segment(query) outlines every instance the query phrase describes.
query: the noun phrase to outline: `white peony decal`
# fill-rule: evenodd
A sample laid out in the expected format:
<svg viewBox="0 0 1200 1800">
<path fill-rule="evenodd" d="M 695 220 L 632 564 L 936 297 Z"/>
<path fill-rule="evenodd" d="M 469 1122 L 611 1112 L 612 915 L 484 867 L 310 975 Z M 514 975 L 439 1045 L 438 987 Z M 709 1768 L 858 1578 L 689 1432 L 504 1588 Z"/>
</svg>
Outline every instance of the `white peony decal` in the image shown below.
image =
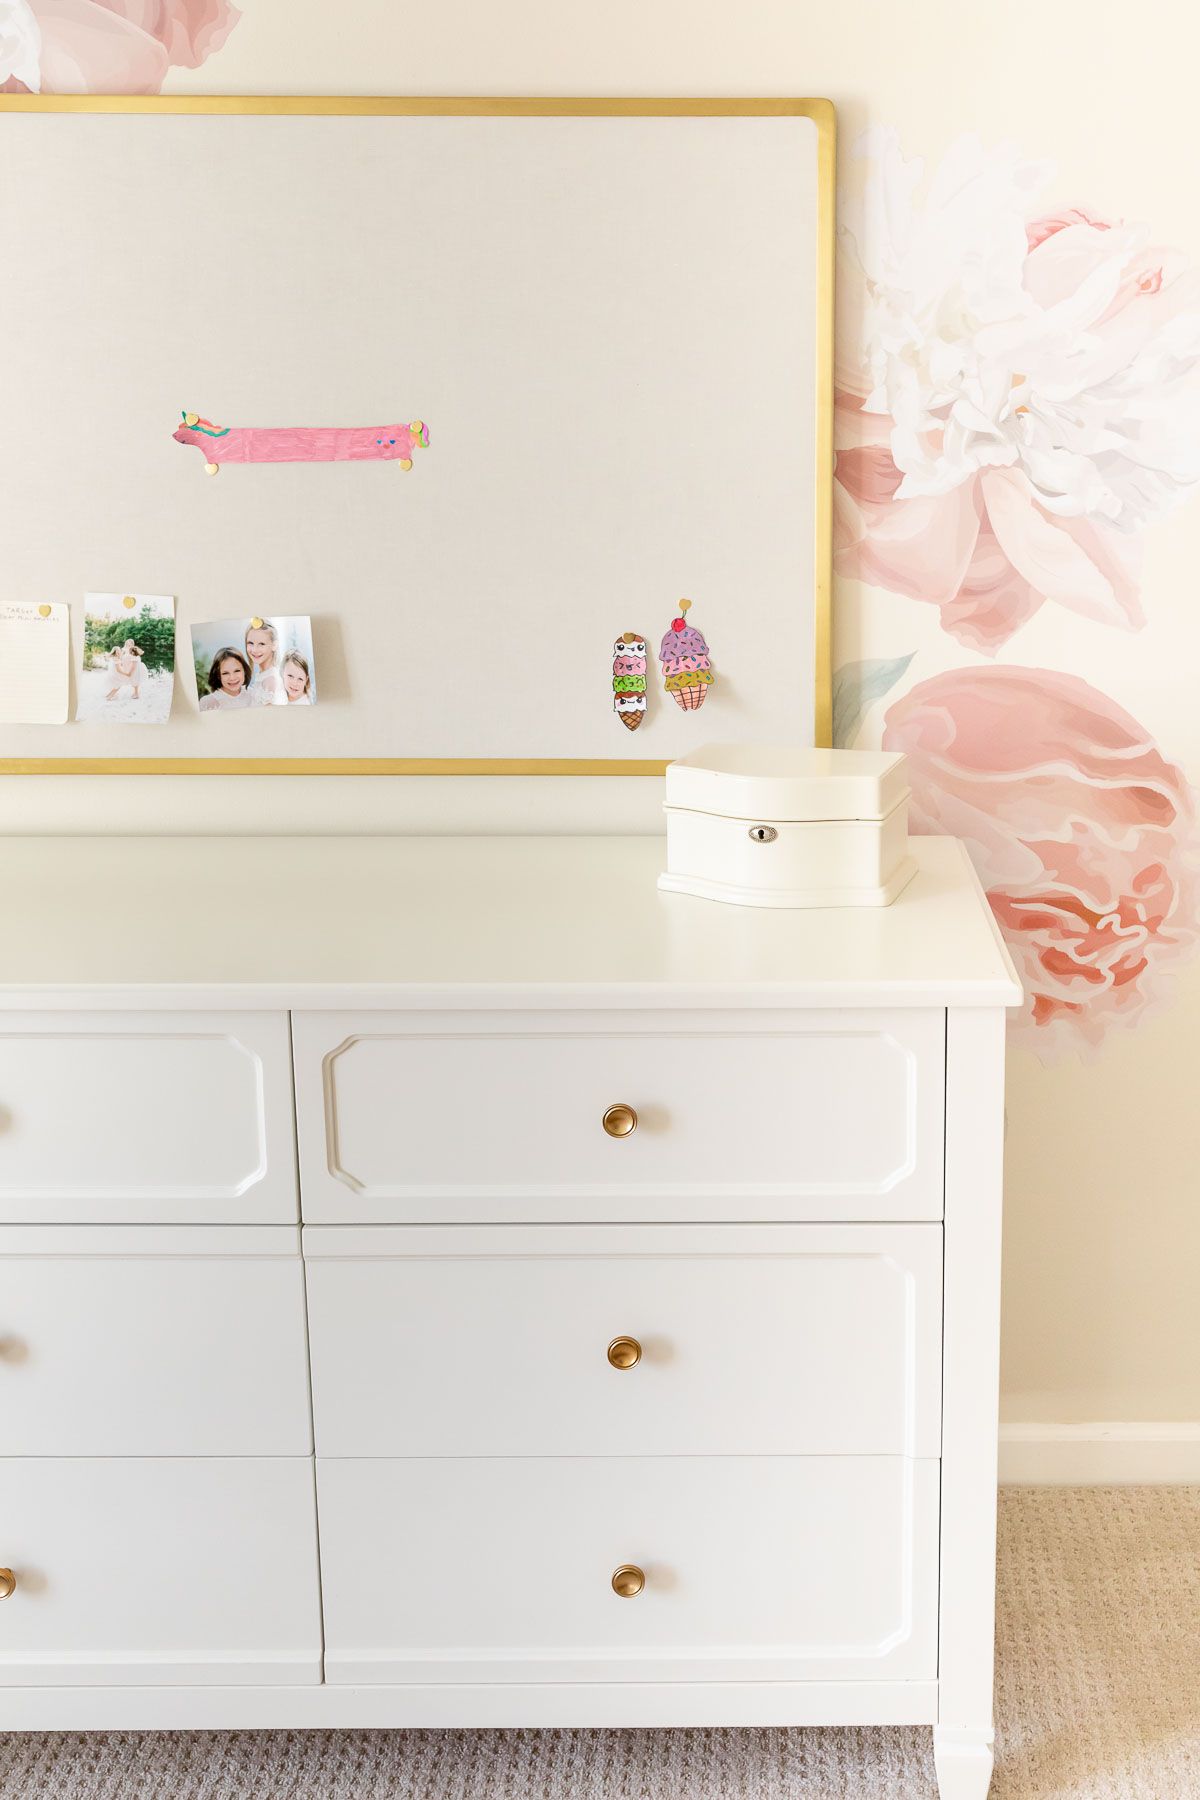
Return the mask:
<svg viewBox="0 0 1200 1800">
<path fill-rule="evenodd" d="M 919 200 L 923 166 L 903 158 L 894 129 L 868 133 L 857 149 L 861 190 L 842 198 L 838 393 L 837 566 L 842 573 L 940 607 L 942 626 L 961 642 L 990 656 L 1048 599 L 1098 621 L 1135 628 L 1142 623 L 1136 572 L 1137 534 L 1176 506 L 1200 478 L 1200 398 L 1188 380 L 1200 359 L 1200 280 L 1178 254 L 1152 245 L 1147 227 L 1106 219 L 1080 208 L 1039 216 L 1034 201 L 1050 170 L 965 136 L 949 149 Z"/>
<path fill-rule="evenodd" d="M 0 92 L 9 87 L 22 88 L 35 93 L 40 90 L 41 33 L 28 0 L 0 0 Z"/>
</svg>

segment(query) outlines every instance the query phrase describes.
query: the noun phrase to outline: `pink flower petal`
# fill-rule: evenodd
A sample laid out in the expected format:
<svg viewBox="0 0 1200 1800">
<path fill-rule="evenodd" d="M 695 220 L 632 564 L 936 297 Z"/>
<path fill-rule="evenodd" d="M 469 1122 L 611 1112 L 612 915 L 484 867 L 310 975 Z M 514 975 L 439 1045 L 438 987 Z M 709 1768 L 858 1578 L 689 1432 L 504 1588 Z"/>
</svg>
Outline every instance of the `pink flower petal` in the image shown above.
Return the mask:
<svg viewBox="0 0 1200 1800">
<path fill-rule="evenodd" d="M 1018 572 L 1040 594 L 1101 623 L 1130 627 L 1140 623 L 1136 593 L 1113 555 L 1098 559 L 1099 529 L 1082 521 L 1050 517 L 1036 502 L 1029 481 L 1018 469 L 992 469 L 979 476 L 988 516 L 1001 549 Z"/>
<path fill-rule="evenodd" d="M 223 44 L 241 14 L 226 0 L 30 0 L 42 32 L 41 76 L 43 91 L 65 93 L 103 92 L 158 93 L 170 65 L 196 67 Z"/>
<path fill-rule="evenodd" d="M 960 643 L 990 657 L 995 655 L 1018 628 L 1038 611 L 1045 599 L 1013 566 L 1001 548 L 989 519 L 983 518 L 973 556 L 957 595 L 942 604 L 941 626 Z"/>
<path fill-rule="evenodd" d="M 861 536 L 842 553 L 837 562 L 839 571 L 906 596 L 940 605 L 954 598 L 961 588 L 975 550 L 980 520 L 974 484 L 965 484 L 947 496 L 878 503 L 858 501 L 862 524 Z"/>
<path fill-rule="evenodd" d="M 864 504 L 881 504 L 892 501 L 903 476 L 894 461 L 890 449 L 884 446 L 864 445 L 837 451 L 835 465 L 836 478 L 854 499 Z"/>
<path fill-rule="evenodd" d="M 1030 251 L 1051 236 L 1072 225 L 1085 224 L 1099 230 L 1109 230 L 1115 222 L 1107 219 L 1086 208 L 1068 208 L 1056 214 L 1047 214 L 1029 223 L 1026 228 L 1027 245 Z"/>
<path fill-rule="evenodd" d="M 240 12 L 226 0 L 98 0 L 104 5 L 162 43 L 170 64 L 196 68 L 223 44 L 240 17 Z"/>
<path fill-rule="evenodd" d="M 163 44 L 143 29 L 92 0 L 38 0 L 35 9 L 42 32 L 43 43 L 41 65 L 43 92 L 61 93 L 115 92 L 158 94 L 169 65 Z"/>
<path fill-rule="evenodd" d="M 908 756 L 914 830 L 954 833 L 967 843 L 1027 990 L 1026 1021 L 1038 1046 L 1096 1045 L 1113 1025 L 1134 1022 L 1154 1003 L 1165 977 L 1198 942 L 1195 799 L 1181 770 L 1165 758 L 1135 719 L 1089 684 L 1059 672 L 1008 667 L 953 669 L 917 686 L 890 706 L 882 743 Z"/>
</svg>

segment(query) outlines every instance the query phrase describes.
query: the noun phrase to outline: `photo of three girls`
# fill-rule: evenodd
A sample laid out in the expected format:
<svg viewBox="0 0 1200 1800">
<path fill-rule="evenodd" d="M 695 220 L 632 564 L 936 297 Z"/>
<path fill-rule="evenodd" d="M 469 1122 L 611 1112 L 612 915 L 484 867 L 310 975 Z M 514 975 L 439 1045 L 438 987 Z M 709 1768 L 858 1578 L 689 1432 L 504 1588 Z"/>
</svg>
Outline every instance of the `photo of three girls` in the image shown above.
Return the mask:
<svg viewBox="0 0 1200 1800">
<path fill-rule="evenodd" d="M 261 706 L 305 706 L 315 704 L 317 697 L 310 616 L 294 615 L 211 621 L 192 626 L 192 639 L 200 712 L 207 713 L 249 709 Z"/>
</svg>

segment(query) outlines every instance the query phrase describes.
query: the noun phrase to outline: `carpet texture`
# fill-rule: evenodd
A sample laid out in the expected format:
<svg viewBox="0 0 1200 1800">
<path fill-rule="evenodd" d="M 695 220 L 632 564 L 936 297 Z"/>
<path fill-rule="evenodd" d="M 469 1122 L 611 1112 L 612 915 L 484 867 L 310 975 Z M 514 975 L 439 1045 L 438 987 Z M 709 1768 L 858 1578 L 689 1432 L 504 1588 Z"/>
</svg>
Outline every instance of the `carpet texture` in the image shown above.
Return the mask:
<svg viewBox="0 0 1200 1800">
<path fill-rule="evenodd" d="M 0 1744 L 0 1793 L 26 1800 L 406 1800 L 936 1800 L 929 1730 L 690 1730 L 669 1731 L 13 1734 Z M 998 1758 L 991 1800 L 1200 1800 L 1200 1488 L 1010 1489 L 1001 1496 L 997 1704 Z"/>
</svg>

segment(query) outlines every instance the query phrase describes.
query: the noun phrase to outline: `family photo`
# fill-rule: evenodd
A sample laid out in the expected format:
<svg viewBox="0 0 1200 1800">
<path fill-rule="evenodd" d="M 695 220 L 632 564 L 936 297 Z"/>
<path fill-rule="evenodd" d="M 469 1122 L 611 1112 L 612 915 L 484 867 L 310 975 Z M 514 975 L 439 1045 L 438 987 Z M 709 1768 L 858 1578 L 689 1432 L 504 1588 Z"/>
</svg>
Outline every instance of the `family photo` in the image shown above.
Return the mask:
<svg viewBox="0 0 1200 1800">
<path fill-rule="evenodd" d="M 175 636 L 173 596 L 89 592 L 85 596 L 84 648 L 78 683 L 76 717 L 78 722 L 163 724 L 169 717 L 173 693 Z"/>
<path fill-rule="evenodd" d="M 253 617 L 202 622 L 190 628 L 200 713 L 241 710 L 262 706 L 305 706 L 315 704 L 317 696 L 310 616 L 304 616 Z"/>
</svg>

